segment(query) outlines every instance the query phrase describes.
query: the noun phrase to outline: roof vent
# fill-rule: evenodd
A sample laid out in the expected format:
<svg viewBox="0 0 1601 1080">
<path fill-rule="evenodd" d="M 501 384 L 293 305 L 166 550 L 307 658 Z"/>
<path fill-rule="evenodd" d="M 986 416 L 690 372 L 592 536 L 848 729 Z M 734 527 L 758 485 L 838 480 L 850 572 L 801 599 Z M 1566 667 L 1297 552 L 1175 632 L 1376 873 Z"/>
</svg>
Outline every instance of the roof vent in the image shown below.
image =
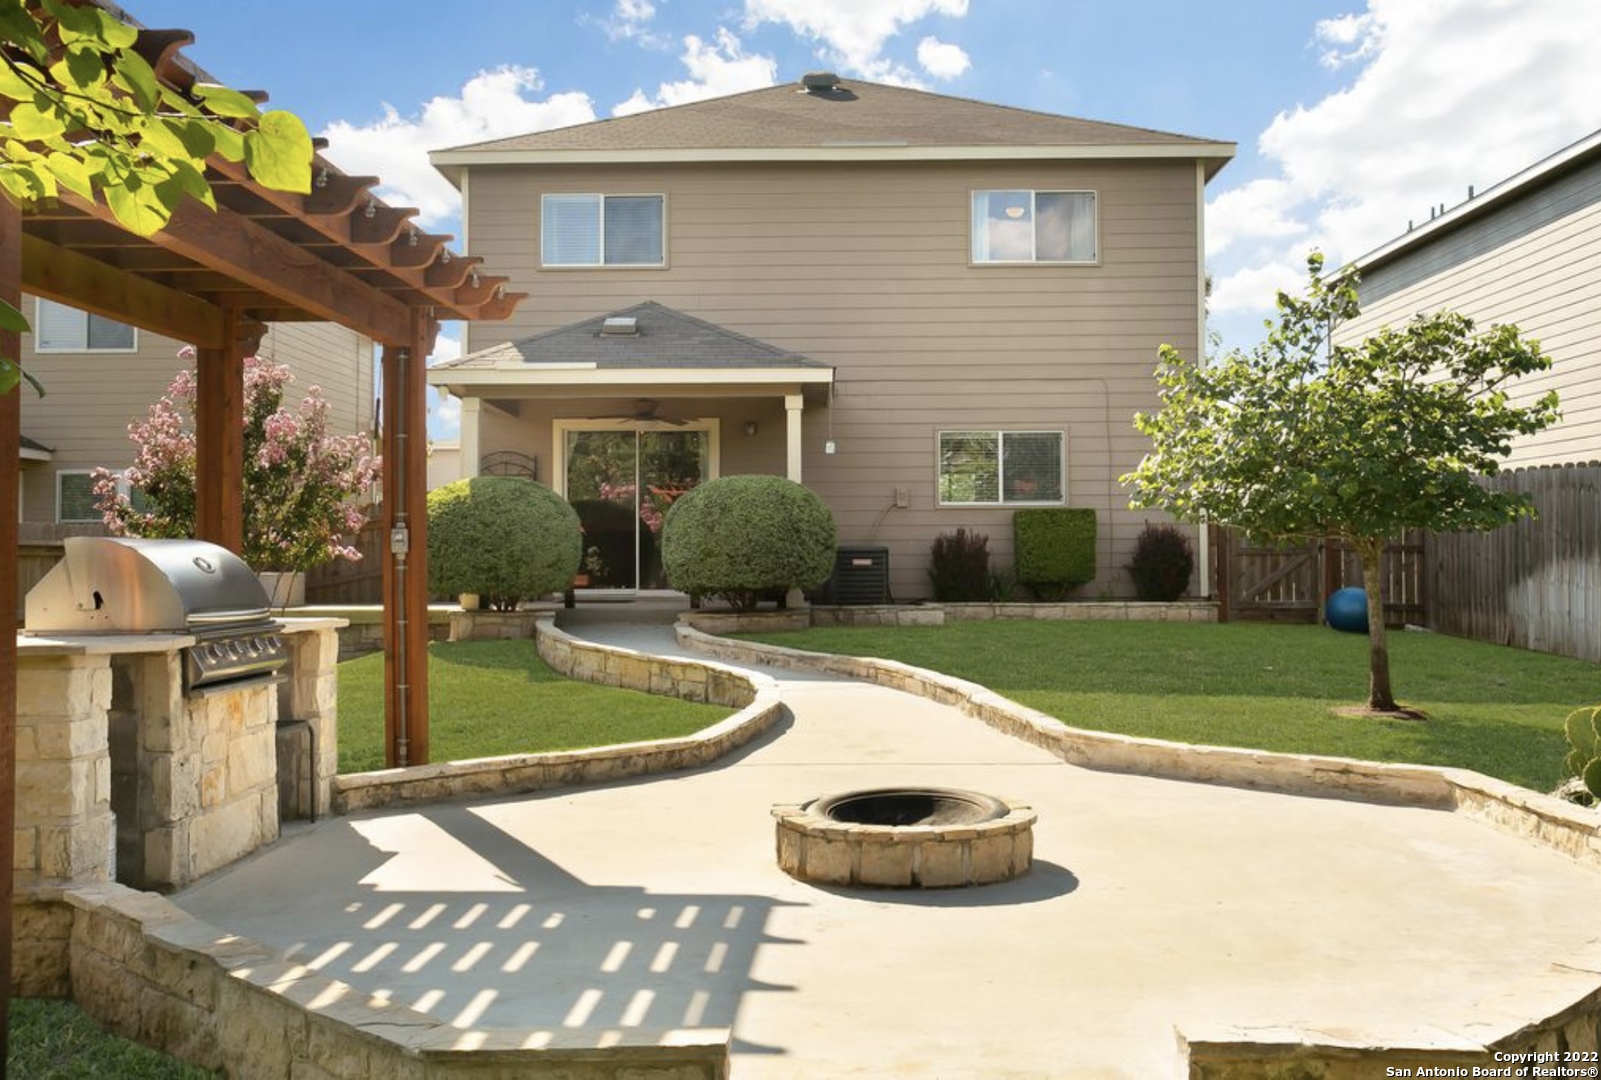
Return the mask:
<svg viewBox="0 0 1601 1080">
<path fill-rule="evenodd" d="M 807 92 L 820 94 L 837 90 L 840 82 L 839 76 L 832 72 L 808 72 L 801 78 L 801 84 Z"/>
<path fill-rule="evenodd" d="M 611 316 L 604 319 L 601 331 L 602 336 L 632 336 L 638 334 L 638 326 L 636 317 L 626 316 Z"/>
</svg>

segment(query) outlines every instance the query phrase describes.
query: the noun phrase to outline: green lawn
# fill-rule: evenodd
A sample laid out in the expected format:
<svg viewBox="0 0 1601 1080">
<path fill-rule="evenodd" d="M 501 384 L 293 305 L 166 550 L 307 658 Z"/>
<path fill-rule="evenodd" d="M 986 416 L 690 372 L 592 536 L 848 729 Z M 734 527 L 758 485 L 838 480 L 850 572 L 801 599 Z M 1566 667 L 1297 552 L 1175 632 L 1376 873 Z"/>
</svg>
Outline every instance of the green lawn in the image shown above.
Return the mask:
<svg viewBox="0 0 1601 1080">
<path fill-rule="evenodd" d="M 1321 627 L 1250 624 L 995 621 L 956 623 L 937 628 L 826 628 L 746 637 L 796 648 L 894 659 L 975 681 L 1076 727 L 1187 742 L 1469 768 L 1539 790 L 1549 790 L 1563 779 L 1563 717 L 1574 708 L 1601 701 L 1601 665 L 1425 633 L 1399 632 L 1390 635 L 1392 678 L 1398 700 L 1428 713 L 1426 722 L 1331 716 L 1331 708 L 1366 700 L 1367 638 Z"/>
<path fill-rule="evenodd" d="M 89 1077 L 122 1080 L 209 1080 L 220 1075 L 188 1065 L 140 1045 L 105 1033 L 76 1006 L 68 1002 L 37 999 L 11 998 L 9 1004 L 9 1038 L 6 1075 L 29 1080 L 82 1080 Z"/>
<path fill-rule="evenodd" d="M 430 759 L 440 761 L 598 746 L 687 735 L 730 716 L 731 709 L 564 679 L 539 659 L 530 640 L 438 642 L 429 645 Z M 383 768 L 384 659 L 378 653 L 339 664 L 339 772 L 352 773 Z"/>
</svg>

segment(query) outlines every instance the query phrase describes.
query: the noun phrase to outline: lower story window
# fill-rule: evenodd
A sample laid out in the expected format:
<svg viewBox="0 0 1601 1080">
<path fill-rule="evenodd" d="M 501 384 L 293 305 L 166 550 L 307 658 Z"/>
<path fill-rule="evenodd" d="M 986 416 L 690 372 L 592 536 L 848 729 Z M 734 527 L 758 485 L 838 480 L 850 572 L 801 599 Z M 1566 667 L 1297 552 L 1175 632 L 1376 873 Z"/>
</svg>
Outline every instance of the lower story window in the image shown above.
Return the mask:
<svg viewBox="0 0 1601 1080">
<path fill-rule="evenodd" d="M 952 506 L 975 505 L 1061 504 L 1064 500 L 1065 438 L 1062 431 L 944 431 L 939 433 L 939 503 Z"/>
<path fill-rule="evenodd" d="M 57 472 L 57 520 L 64 523 L 79 522 L 100 522 L 103 516 L 96 509 L 97 498 L 95 494 L 92 473 L 87 470 L 65 470 Z"/>
<path fill-rule="evenodd" d="M 57 474 L 57 521 L 61 523 L 103 522 L 103 515 L 98 508 L 99 497 L 95 490 L 95 478 L 92 470 L 59 470 Z M 117 477 L 117 492 L 127 498 L 136 510 L 144 511 L 148 508 L 147 497 L 142 489 L 130 485 L 126 478 L 119 473 Z"/>
</svg>

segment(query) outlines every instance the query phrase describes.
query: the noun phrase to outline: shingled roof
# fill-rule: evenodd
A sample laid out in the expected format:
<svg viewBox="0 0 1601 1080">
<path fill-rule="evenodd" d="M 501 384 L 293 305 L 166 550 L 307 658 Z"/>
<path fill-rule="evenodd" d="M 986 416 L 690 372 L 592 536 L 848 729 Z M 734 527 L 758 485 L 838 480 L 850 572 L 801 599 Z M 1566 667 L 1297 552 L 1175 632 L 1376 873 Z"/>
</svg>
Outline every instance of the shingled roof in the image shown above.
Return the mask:
<svg viewBox="0 0 1601 1080">
<path fill-rule="evenodd" d="M 841 80 L 826 90 L 787 84 L 643 113 L 435 151 L 430 160 L 454 181 L 466 165 L 578 161 L 1002 158 L 1011 157 L 1187 157 L 1207 161 L 1208 177 L 1233 156 L 1235 144 L 1035 111 L 877 83 Z"/>
<path fill-rule="evenodd" d="M 597 369 L 791 369 L 802 367 L 826 370 L 829 366 L 648 300 L 616 312 L 600 315 L 531 337 L 494 346 L 435 365 L 433 370 L 498 368 L 510 363 L 563 366 L 590 365 Z M 604 333 L 608 320 L 633 320 L 633 332 Z"/>
</svg>

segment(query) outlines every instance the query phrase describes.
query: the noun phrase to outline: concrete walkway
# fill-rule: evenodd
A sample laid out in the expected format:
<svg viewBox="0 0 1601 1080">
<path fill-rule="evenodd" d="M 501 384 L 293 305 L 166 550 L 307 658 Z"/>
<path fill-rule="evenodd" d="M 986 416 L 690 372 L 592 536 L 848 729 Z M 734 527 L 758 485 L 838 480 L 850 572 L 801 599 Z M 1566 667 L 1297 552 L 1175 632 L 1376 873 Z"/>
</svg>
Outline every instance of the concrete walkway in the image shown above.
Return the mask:
<svg viewBox="0 0 1601 1080">
<path fill-rule="evenodd" d="M 1485 1041 L 1565 1008 L 1593 987 L 1601 950 L 1594 914 L 1601 874 L 1460 816 L 1077 770 L 942 706 L 882 688 L 768 669 L 781 685 L 793 722 L 719 767 L 645 782 L 323 821 L 172 899 L 200 919 L 274 946 L 325 974 L 460 1025 L 583 1028 L 730 1026 L 735 1032 L 734 1077 L 1152 1078 L 1177 1076 L 1176 1030 L 1193 1024 L 1297 1027 L 1337 1037 L 1425 1047 Z M 1033 873 L 1014 882 L 972 889 L 923 892 L 833 891 L 796 882 L 775 868 L 771 805 L 852 788 L 903 783 L 960 786 L 1023 800 L 1038 809 Z M 568 632 L 641 650 L 677 652 L 669 627 L 583 620 L 583 608 Z"/>
</svg>

